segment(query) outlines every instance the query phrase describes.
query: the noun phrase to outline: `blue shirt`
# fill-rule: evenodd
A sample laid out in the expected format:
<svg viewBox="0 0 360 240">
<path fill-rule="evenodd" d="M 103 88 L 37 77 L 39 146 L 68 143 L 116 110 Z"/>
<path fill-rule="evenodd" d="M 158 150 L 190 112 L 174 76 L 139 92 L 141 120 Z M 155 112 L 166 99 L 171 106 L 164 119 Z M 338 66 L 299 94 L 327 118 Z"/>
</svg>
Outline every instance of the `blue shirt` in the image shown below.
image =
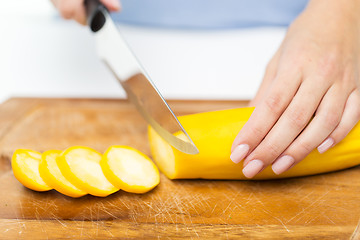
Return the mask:
<svg viewBox="0 0 360 240">
<path fill-rule="evenodd" d="M 113 14 L 113 18 L 117 21 L 128 24 L 143 25 L 157 27 L 186 28 L 206 29 L 223 28 L 237 28 L 267 26 L 287 26 L 305 9 L 308 0 L 121 0 L 122 10 L 120 13 Z"/>
</svg>

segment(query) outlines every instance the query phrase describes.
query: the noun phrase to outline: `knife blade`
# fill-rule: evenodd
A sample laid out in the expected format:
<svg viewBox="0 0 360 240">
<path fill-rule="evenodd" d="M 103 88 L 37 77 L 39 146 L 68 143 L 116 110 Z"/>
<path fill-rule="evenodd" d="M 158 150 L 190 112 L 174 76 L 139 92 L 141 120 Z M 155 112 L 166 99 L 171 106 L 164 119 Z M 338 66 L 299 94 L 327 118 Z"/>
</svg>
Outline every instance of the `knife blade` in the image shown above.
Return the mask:
<svg viewBox="0 0 360 240">
<path fill-rule="evenodd" d="M 177 118 L 138 60 L 123 38 L 119 30 L 111 18 L 109 12 L 103 4 L 98 0 L 85 0 L 85 6 L 88 24 L 95 37 L 97 53 L 122 86 L 126 93 L 129 100 L 132 102 L 143 117 L 148 123 L 164 140 L 177 149 L 188 154 L 195 154 L 199 153 L 197 148 L 178 120 Z M 173 133 L 183 132 L 187 139 L 181 139 Z"/>
</svg>

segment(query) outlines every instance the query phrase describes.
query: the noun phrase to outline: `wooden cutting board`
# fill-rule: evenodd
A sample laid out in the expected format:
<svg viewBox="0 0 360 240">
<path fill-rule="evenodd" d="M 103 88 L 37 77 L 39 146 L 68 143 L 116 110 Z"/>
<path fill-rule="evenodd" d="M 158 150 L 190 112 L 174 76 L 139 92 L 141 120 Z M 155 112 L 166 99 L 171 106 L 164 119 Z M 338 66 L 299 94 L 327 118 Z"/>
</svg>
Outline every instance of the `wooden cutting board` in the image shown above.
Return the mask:
<svg viewBox="0 0 360 240">
<path fill-rule="evenodd" d="M 15 179 L 11 170 L 10 161 L 13 151 L 18 148 L 28 148 L 40 151 L 52 149 L 63 149 L 75 145 L 86 145 L 102 152 L 111 145 L 119 144 L 130 145 L 150 155 L 146 132 L 147 124 L 127 101 L 119 100 L 65 99 L 46 99 L 14 98 L 0 105 L 0 239 L 68 239 L 163 238 L 169 239 L 184 238 L 237 239 L 235 238 L 266 239 L 342 239 L 357 238 L 356 228 L 360 215 L 360 167 L 323 175 L 282 180 L 256 181 L 169 180 L 162 175 L 160 185 L 152 191 L 143 195 L 132 194 L 121 191 L 105 198 L 87 196 L 77 199 L 66 197 L 54 191 L 39 193 L 26 189 Z M 177 115 L 244 106 L 246 102 L 226 101 L 170 101 L 169 103 Z"/>
</svg>

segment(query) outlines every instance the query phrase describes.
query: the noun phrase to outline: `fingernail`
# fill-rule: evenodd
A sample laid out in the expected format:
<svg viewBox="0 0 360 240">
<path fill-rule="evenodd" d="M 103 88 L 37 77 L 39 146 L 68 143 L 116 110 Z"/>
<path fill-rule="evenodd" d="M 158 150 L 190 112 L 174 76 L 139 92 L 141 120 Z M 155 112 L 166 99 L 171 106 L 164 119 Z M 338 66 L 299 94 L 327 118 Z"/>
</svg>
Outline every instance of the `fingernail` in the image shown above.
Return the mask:
<svg viewBox="0 0 360 240">
<path fill-rule="evenodd" d="M 249 150 L 249 145 L 245 144 L 240 144 L 242 145 L 237 146 L 232 153 L 231 152 L 230 158 L 233 162 L 237 164 L 238 163 L 245 157 Z"/>
<path fill-rule="evenodd" d="M 327 151 L 327 150 L 333 146 L 334 142 L 335 141 L 331 138 L 327 138 L 326 140 L 317 147 L 317 149 L 319 153 L 323 153 Z"/>
<path fill-rule="evenodd" d="M 242 171 L 245 176 L 245 177 L 250 178 L 254 177 L 257 174 L 261 171 L 264 166 L 264 163 L 260 160 L 252 160 L 244 167 Z"/>
<path fill-rule="evenodd" d="M 272 164 L 272 169 L 274 173 L 278 175 L 286 171 L 287 170 L 294 164 L 295 160 L 294 158 L 288 155 L 285 155 L 281 157 Z"/>
</svg>

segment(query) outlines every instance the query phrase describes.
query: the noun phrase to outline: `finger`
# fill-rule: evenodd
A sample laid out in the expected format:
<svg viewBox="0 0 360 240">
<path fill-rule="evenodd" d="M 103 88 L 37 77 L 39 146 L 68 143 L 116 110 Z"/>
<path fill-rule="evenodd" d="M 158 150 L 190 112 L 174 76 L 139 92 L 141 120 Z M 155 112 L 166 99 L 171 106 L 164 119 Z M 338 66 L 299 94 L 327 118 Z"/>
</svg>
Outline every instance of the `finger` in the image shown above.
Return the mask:
<svg viewBox="0 0 360 240">
<path fill-rule="evenodd" d="M 273 126 L 288 105 L 298 89 L 301 79 L 301 75 L 295 72 L 291 73 L 287 72 L 276 78 L 266 97 L 258 105 L 247 122 L 236 137 L 232 146 L 230 158 L 234 163 L 238 163 L 253 149 L 257 146 Z M 294 80 L 288 83 L 289 75 Z M 283 91 L 283 86 L 287 85 L 287 91 Z"/>
<path fill-rule="evenodd" d="M 119 11 L 121 7 L 119 0 L 101 0 L 101 1 L 106 7 L 109 11 Z"/>
<path fill-rule="evenodd" d="M 60 1 L 56 1 L 56 6 L 58 9 L 62 17 L 66 19 L 73 19 L 73 18 L 75 14 L 76 10 L 78 10 L 78 6 L 83 4 L 83 0 L 64 0 Z"/>
<path fill-rule="evenodd" d="M 75 15 L 73 17 L 76 21 L 83 25 L 86 25 L 86 20 L 87 22 L 86 16 L 86 12 L 83 3 L 82 3 L 75 7 L 78 9 L 75 11 Z M 120 9 L 120 4 L 118 0 L 102 0 L 101 2 L 104 4 L 109 11 L 119 11 Z"/>
<path fill-rule="evenodd" d="M 333 85 L 327 92 L 321 101 L 315 116 L 309 124 L 295 140 L 281 155 L 277 160 L 273 162 L 272 167 L 275 174 L 281 174 L 302 160 L 326 138 L 332 133 L 341 120 L 345 106 L 346 101 L 350 92 L 350 91 L 344 93 L 342 89 Z"/>
<path fill-rule="evenodd" d="M 266 68 L 262 83 L 261 84 L 255 96 L 251 102 L 248 104 L 251 106 L 256 106 L 266 94 L 266 92 L 268 92 L 272 82 L 273 82 L 278 68 L 278 64 L 280 57 L 280 50 L 278 50 L 273 57 L 269 62 Z"/>
<path fill-rule="evenodd" d="M 312 81 L 307 81 L 301 85 L 298 91 L 286 110 L 264 139 L 251 153 L 245 160 L 243 172 L 246 177 L 252 177 L 262 170 L 261 169 L 253 167 L 251 161 L 254 160 L 261 161 L 265 167 L 273 162 L 294 140 L 309 122 L 317 108 L 323 96 L 327 89 L 323 86 L 319 89 L 314 87 Z"/>
<path fill-rule="evenodd" d="M 86 19 L 87 21 L 86 15 L 86 11 L 84 5 L 82 1 L 76 1 L 76 4 L 78 5 L 74 5 L 74 12 L 73 19 L 79 23 L 83 25 L 86 25 Z"/>
<path fill-rule="evenodd" d="M 355 89 L 350 95 L 346 103 L 344 112 L 341 120 L 339 124 L 336 128 L 325 141 L 321 143 L 317 150 L 321 153 L 325 152 L 346 137 L 353 127 L 357 124 L 360 119 L 360 93 L 359 89 Z"/>
</svg>

